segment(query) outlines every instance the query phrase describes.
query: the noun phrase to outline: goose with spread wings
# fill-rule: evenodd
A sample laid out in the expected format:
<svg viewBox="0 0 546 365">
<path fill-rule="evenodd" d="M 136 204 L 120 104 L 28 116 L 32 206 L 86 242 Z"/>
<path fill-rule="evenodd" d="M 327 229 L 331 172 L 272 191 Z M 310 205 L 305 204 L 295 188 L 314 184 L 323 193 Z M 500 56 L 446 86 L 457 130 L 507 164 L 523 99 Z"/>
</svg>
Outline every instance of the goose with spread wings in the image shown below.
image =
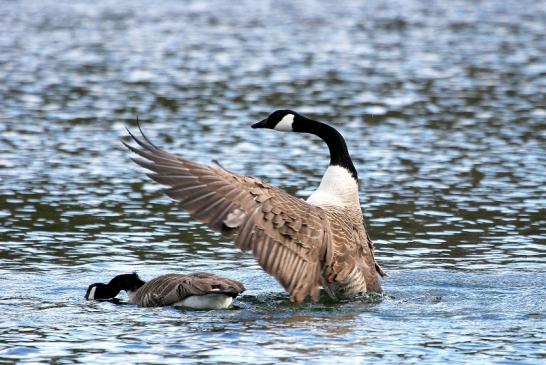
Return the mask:
<svg viewBox="0 0 546 365">
<path fill-rule="evenodd" d="M 147 176 L 167 187 L 164 192 L 178 203 L 179 208 L 188 212 L 193 218 L 202 222 L 212 229 L 232 238 L 239 249 L 252 252 L 263 269 L 275 278 L 289 292 L 291 301 L 300 302 L 309 296 L 316 302 L 321 286 L 333 299 L 350 299 L 364 293 L 383 293 L 379 277 L 386 275 L 375 260 L 373 243 L 370 239 L 365 225 L 359 200 L 357 172 L 350 157 L 345 140 L 336 129 L 326 124 L 308 118 L 291 110 L 277 110 L 260 122 L 253 124 L 251 128 L 266 128 L 279 131 L 315 134 L 327 144 L 330 154 L 330 163 L 316 191 L 305 201 L 254 177 L 238 175 L 217 166 L 209 166 L 178 157 L 155 146 L 141 131 L 142 138 L 129 133 L 138 146 L 122 143 L 140 157 L 132 159 L 138 164 L 151 172 Z"/>
</svg>

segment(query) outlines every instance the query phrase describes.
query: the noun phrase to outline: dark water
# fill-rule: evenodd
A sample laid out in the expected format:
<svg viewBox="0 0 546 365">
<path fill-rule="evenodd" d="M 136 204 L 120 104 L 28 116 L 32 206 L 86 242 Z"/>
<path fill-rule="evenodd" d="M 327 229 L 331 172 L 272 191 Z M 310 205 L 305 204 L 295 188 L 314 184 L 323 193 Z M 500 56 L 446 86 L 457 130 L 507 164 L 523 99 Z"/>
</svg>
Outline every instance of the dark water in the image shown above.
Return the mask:
<svg viewBox="0 0 546 365">
<path fill-rule="evenodd" d="M 538 1 L 430 1 L 302 2 L 127 2 L 100 1 L 0 1 L 0 363 L 125 363 L 238 362 L 245 363 L 352 363 L 377 361 L 388 363 L 539 363 L 546 358 L 546 36 L 546 3 Z M 231 170 L 259 176 L 303 198 L 317 186 L 327 162 L 327 152 L 321 142 L 306 136 L 251 130 L 248 125 L 275 109 L 288 107 L 336 125 L 345 135 L 362 180 L 361 199 L 378 250 L 377 257 L 391 276 L 383 282 L 388 297 L 378 302 L 291 304 L 276 282 L 259 269 L 253 258 L 235 250 L 230 242 L 210 232 L 176 209 L 131 161 L 119 142 L 138 115 L 149 136 L 168 150 L 207 163 L 216 158 Z M 195 312 L 167 308 L 143 309 L 127 304 L 84 302 L 86 285 L 134 270 L 147 279 L 166 272 L 212 271 L 243 281 L 248 289 L 235 310 Z"/>
</svg>

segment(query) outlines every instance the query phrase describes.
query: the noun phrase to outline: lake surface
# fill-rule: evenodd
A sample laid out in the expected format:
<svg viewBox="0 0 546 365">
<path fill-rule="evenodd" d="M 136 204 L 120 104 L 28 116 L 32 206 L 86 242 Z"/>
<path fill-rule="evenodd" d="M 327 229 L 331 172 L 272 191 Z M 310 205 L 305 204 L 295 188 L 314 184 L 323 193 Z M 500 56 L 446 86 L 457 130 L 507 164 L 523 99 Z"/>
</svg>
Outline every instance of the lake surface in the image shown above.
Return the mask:
<svg viewBox="0 0 546 365">
<path fill-rule="evenodd" d="M 0 1 L 0 363 L 256 363 L 260 364 L 297 363 L 540 363 L 546 359 L 546 73 L 545 1 L 376 1 L 335 3 L 316 1 L 244 2 L 202 1 L 127 2 L 49 1 Z M 313 191 L 327 165 L 328 153 L 321 141 L 309 136 L 250 129 L 249 125 L 278 108 L 290 108 L 336 126 L 345 136 L 361 179 L 361 201 L 377 250 L 377 259 L 391 276 L 383 281 L 386 296 L 384 300 L 293 305 L 277 283 L 260 269 L 251 255 L 238 252 L 230 241 L 208 231 L 176 208 L 130 159 L 131 155 L 120 143 L 138 116 L 146 133 L 159 145 L 186 158 L 209 163 L 215 158 L 232 171 L 258 176 L 303 198 Z M 170 308 L 142 309 L 125 302 L 86 302 L 83 297 L 88 284 L 137 270 L 145 280 L 167 272 L 211 271 L 244 282 L 247 290 L 231 311 L 187 311 Z"/>
</svg>

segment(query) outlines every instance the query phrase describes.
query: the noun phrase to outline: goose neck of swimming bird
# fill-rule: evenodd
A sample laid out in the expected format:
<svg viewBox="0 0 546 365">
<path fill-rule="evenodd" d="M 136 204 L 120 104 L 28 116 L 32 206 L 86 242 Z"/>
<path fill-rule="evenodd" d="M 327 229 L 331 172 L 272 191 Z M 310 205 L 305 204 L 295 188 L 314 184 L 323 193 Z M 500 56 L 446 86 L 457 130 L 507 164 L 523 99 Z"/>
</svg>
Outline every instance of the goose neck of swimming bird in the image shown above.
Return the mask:
<svg viewBox="0 0 546 365">
<path fill-rule="evenodd" d="M 107 299 L 114 298 L 118 295 L 121 290 L 121 288 L 115 286 L 110 284 L 111 283 L 105 284 L 100 283 L 94 285 L 89 291 L 88 295 L 88 299 L 92 300 L 95 299 Z"/>
<path fill-rule="evenodd" d="M 134 297 L 134 295 L 145 283 L 145 281 L 141 280 L 136 273 L 131 274 L 127 274 L 119 275 L 113 278 L 107 285 L 110 291 L 117 293 L 113 297 L 117 295 L 122 290 L 126 291 L 131 301 Z"/>
</svg>

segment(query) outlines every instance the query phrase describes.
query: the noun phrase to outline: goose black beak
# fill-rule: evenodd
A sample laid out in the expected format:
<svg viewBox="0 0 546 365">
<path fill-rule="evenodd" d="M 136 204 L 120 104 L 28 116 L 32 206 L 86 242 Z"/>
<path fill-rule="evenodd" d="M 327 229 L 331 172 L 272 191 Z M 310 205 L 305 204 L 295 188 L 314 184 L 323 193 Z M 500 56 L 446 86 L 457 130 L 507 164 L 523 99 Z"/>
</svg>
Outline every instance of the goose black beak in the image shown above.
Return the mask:
<svg viewBox="0 0 546 365">
<path fill-rule="evenodd" d="M 253 128 L 267 128 L 267 119 L 265 119 L 261 121 L 256 123 L 251 126 Z"/>
</svg>

